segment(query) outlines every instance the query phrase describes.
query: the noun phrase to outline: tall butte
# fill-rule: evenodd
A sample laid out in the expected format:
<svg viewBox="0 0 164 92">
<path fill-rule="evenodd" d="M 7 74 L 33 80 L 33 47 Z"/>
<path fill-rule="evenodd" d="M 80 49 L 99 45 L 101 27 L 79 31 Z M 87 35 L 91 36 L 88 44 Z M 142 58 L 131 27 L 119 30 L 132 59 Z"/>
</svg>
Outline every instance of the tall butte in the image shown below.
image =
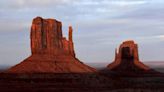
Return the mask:
<svg viewBox="0 0 164 92">
<path fill-rule="evenodd" d="M 31 28 L 31 53 L 33 54 L 22 62 L 10 68 L 7 72 L 14 73 L 78 73 L 93 72 L 97 71 L 95 69 L 88 66 L 84 64 L 77 59 L 75 55 L 73 40 L 72 36 L 73 30 L 71 26 L 69 26 L 69 36 L 68 34 L 69 39 L 67 40 L 64 36 L 63 38 L 62 29 L 62 24 L 61 22 L 54 19 L 44 19 L 40 17 L 37 17 L 33 19 L 33 20 Z"/>
<path fill-rule="evenodd" d="M 138 50 L 138 45 L 132 40 L 128 40 L 130 41 L 126 41 L 121 44 L 118 51 L 117 50 L 116 48 L 115 54 L 115 58 L 114 62 L 110 64 L 107 66 L 110 70 L 117 71 L 121 71 L 126 72 L 130 71 L 134 72 L 139 71 L 146 71 L 150 70 L 150 68 L 142 63 L 139 59 Z"/>
</svg>

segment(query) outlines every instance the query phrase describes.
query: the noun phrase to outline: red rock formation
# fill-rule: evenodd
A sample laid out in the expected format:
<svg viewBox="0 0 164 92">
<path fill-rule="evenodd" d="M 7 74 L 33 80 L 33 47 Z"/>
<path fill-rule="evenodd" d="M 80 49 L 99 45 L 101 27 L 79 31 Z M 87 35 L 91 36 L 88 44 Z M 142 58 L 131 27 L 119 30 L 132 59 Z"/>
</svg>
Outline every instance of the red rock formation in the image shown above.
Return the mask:
<svg viewBox="0 0 164 92">
<path fill-rule="evenodd" d="M 73 38 L 72 33 L 73 31 L 72 26 L 69 26 L 69 37 L 68 35 L 69 39 L 69 53 L 74 56 L 75 56 L 74 47 L 73 40 L 72 36 Z"/>
<path fill-rule="evenodd" d="M 135 70 L 149 70 L 150 68 L 142 63 L 139 59 L 138 51 L 138 47 L 137 44 L 133 43 L 135 42 L 131 40 L 130 41 L 126 41 L 121 44 L 119 48 L 118 53 L 116 48 L 115 54 L 115 58 L 114 62 L 108 65 L 107 67 L 112 70 L 118 69 L 123 70 L 127 70 L 129 71 L 130 69 Z"/>
<path fill-rule="evenodd" d="M 69 26 L 69 36 L 68 34 L 69 39 L 67 41 L 65 37 L 64 37 L 62 41 L 65 52 L 66 52 L 75 57 L 74 46 L 73 42 L 72 35 L 73 30 L 71 26 Z"/>
<path fill-rule="evenodd" d="M 72 27 L 69 27 L 69 33 L 70 39 L 68 40 L 67 41 L 65 37 L 63 37 L 62 30 L 62 23 L 54 19 L 43 19 L 40 17 L 38 17 L 34 19 L 32 24 L 31 31 L 31 48 L 32 54 L 42 54 L 51 55 L 68 54 L 73 54 L 71 55 L 75 56 L 73 45 L 72 36 Z"/>
<path fill-rule="evenodd" d="M 72 35 L 73 30 L 71 26 L 69 28 L 69 40 L 67 40 L 64 36 L 63 38 L 62 29 L 62 23 L 54 19 L 44 19 L 40 17 L 37 17 L 33 19 L 33 20 L 31 28 L 31 51 L 32 55 L 19 64 L 9 69 L 8 72 L 15 73 L 68 73 L 77 72 L 75 73 L 84 72 L 95 72 L 96 70 L 86 65 L 81 62 L 75 57 L 74 46 L 73 42 Z"/>
</svg>

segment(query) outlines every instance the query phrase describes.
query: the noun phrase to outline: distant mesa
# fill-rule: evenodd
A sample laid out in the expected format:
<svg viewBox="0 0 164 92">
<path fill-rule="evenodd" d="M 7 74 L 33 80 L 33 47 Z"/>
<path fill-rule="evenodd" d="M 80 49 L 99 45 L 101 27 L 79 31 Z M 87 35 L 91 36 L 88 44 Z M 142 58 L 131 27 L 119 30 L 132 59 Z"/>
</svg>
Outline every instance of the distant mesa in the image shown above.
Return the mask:
<svg viewBox="0 0 164 92">
<path fill-rule="evenodd" d="M 62 24 L 61 22 L 54 19 L 44 19 L 40 17 L 37 17 L 33 19 L 33 20 L 31 28 L 31 36 L 30 34 L 31 40 L 31 51 L 32 55 L 26 59 L 24 61 L 9 69 L 7 72 L 14 73 L 78 73 L 93 72 L 97 71 L 95 69 L 88 66 L 79 61 L 76 57 L 74 49 L 74 45 L 72 36 L 73 30 L 71 26 L 69 26 L 69 30 L 68 41 L 64 36 L 63 38 L 62 29 Z"/>
<path fill-rule="evenodd" d="M 126 72 L 130 71 L 134 72 L 139 71 L 146 71 L 150 70 L 150 68 L 142 63 L 139 59 L 138 50 L 138 45 L 132 40 L 128 40 L 130 41 L 126 41 L 121 44 L 118 51 L 117 50 L 116 48 L 115 54 L 115 58 L 114 62 L 110 64 L 107 66 L 110 70 L 117 71 L 122 71 Z"/>
</svg>

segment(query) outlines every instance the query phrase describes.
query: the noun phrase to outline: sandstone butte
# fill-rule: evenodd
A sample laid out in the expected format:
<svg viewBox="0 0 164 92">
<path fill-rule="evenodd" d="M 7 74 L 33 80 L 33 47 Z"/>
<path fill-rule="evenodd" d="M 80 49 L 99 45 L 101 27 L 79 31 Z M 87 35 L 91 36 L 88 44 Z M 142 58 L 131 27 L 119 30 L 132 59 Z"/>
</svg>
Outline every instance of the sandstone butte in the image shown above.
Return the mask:
<svg viewBox="0 0 164 92">
<path fill-rule="evenodd" d="M 62 29 L 62 24 L 61 22 L 56 20 L 57 19 L 44 19 L 40 17 L 37 17 L 33 19 L 33 20 L 31 28 L 31 36 L 30 34 L 31 42 L 31 56 L 30 56 L 26 59 L 20 63 L 10 68 L 7 72 L 12 73 L 81 73 L 96 72 L 96 70 L 86 65 L 77 59 L 75 53 L 74 49 L 74 45 L 72 36 L 73 30 L 71 26 L 69 26 L 69 30 L 68 41 L 64 36 L 63 38 Z"/>
<path fill-rule="evenodd" d="M 142 63 L 139 59 L 138 50 L 138 46 L 133 40 L 129 40 L 124 42 L 120 45 L 118 52 L 116 48 L 115 54 L 115 58 L 114 62 L 110 64 L 107 66 L 110 70 L 123 71 L 146 71 L 150 70 L 150 68 Z"/>
</svg>

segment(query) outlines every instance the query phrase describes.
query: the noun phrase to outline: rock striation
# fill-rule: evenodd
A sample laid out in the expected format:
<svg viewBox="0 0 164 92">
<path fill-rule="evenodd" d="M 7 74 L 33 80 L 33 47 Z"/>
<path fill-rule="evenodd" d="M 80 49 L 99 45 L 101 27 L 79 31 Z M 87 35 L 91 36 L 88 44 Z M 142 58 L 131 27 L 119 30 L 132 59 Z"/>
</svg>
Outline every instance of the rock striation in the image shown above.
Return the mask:
<svg viewBox="0 0 164 92">
<path fill-rule="evenodd" d="M 67 41 L 66 37 L 63 37 L 62 30 L 62 24 L 61 22 L 54 19 L 44 19 L 40 17 L 37 17 L 33 19 L 33 20 L 31 28 L 31 33 L 30 37 L 31 41 L 31 51 L 32 55 L 30 56 L 22 62 L 10 68 L 7 72 L 14 73 L 78 73 L 93 72 L 97 71 L 95 69 L 88 66 L 84 64 L 76 58 L 75 51 L 74 51 L 73 34 L 72 36 L 73 30 L 71 26 L 69 26 L 69 33 L 68 37 L 69 39 Z"/>
<path fill-rule="evenodd" d="M 72 34 L 72 30 L 73 32 L 71 25 L 69 28 L 69 40 L 67 40 L 64 36 L 63 38 L 62 29 L 62 23 L 54 19 L 43 19 L 40 17 L 38 17 L 33 20 L 33 21 L 31 29 L 31 50 L 33 55 L 36 54 L 40 54 L 45 55 L 43 54 L 50 55 L 54 56 L 52 55 L 66 54 L 71 55 L 75 57 L 74 49 L 73 45 Z"/>
<path fill-rule="evenodd" d="M 147 71 L 145 70 L 150 70 L 150 68 L 142 63 L 139 59 L 138 50 L 138 45 L 132 40 L 128 40 L 130 41 L 126 41 L 121 44 L 118 51 L 117 50 L 116 48 L 115 54 L 115 58 L 114 62 L 108 65 L 107 67 L 112 70 L 125 71 L 135 71 L 142 70 L 140 71 L 144 70 Z"/>
</svg>

